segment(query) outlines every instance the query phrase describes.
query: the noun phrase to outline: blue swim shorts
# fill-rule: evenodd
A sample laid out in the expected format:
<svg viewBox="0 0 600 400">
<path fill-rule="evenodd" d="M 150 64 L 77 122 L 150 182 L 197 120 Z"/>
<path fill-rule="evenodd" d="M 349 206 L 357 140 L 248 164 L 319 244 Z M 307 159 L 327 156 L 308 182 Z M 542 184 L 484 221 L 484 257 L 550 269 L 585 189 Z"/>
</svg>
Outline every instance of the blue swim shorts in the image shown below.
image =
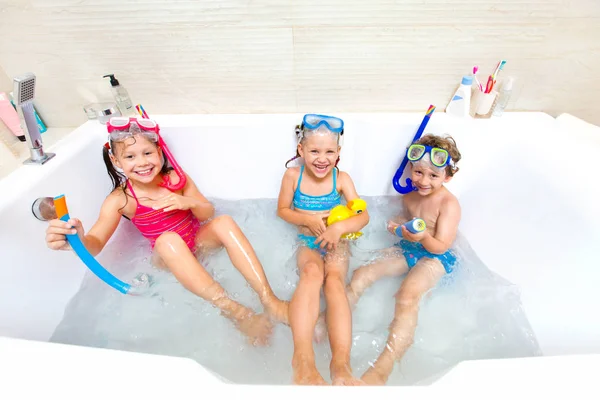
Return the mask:
<svg viewBox="0 0 600 400">
<path fill-rule="evenodd" d="M 315 236 L 311 236 L 302 234 L 298 234 L 298 238 L 304 246 L 305 246 L 311 249 L 319 251 L 322 255 L 326 255 L 327 251 L 319 246 L 319 244 L 316 244 L 315 241 L 317 237 Z"/>
<path fill-rule="evenodd" d="M 433 254 L 426 250 L 421 243 L 408 241 L 409 240 L 402 239 L 401 241 L 395 244 L 395 246 L 401 249 L 406 260 L 409 268 L 410 269 L 415 266 L 420 259 L 425 258 L 438 259 L 442 264 L 447 273 L 451 273 L 452 272 L 457 260 L 455 254 L 449 250 L 442 254 Z"/>
</svg>

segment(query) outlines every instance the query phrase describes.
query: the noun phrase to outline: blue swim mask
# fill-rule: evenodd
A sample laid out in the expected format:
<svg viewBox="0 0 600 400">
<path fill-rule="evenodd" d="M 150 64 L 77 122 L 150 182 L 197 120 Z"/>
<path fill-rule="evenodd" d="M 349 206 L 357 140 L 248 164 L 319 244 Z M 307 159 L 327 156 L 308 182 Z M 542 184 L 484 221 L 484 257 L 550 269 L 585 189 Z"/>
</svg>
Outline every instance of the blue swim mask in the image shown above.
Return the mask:
<svg viewBox="0 0 600 400">
<path fill-rule="evenodd" d="M 428 146 L 420 144 L 412 144 L 408 149 L 407 153 L 408 161 L 415 162 L 423 158 L 426 153 L 429 153 L 430 157 L 431 164 L 439 168 L 441 168 L 451 164 L 452 160 L 447 150 L 440 148 Z"/>
<path fill-rule="evenodd" d="M 337 141 L 340 146 L 342 145 L 344 136 L 344 123 L 342 119 L 336 117 L 316 114 L 307 114 L 303 117 L 303 121 L 301 125 L 297 125 L 295 130 L 298 141 L 298 143 L 305 137 L 314 134 L 332 134 L 337 136 Z"/>
<path fill-rule="evenodd" d="M 344 124 L 343 120 L 337 117 L 315 114 L 306 114 L 303 119 L 303 127 L 307 129 L 314 130 L 320 127 L 320 126 L 324 126 L 332 132 L 340 134 L 343 132 Z"/>
</svg>

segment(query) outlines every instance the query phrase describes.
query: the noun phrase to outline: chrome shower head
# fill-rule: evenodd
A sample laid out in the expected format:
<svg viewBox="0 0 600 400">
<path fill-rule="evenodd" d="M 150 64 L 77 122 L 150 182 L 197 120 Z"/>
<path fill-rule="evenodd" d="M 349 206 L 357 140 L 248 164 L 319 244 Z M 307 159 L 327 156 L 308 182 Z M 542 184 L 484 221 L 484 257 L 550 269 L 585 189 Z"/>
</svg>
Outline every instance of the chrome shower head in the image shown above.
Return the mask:
<svg viewBox="0 0 600 400">
<path fill-rule="evenodd" d="M 26 73 L 14 78 L 14 88 L 13 92 L 14 100 L 16 105 L 20 105 L 33 100 L 35 96 L 35 90 L 36 78 L 33 73 Z"/>
<path fill-rule="evenodd" d="M 23 162 L 26 164 L 43 164 L 53 157 L 55 153 L 44 153 L 41 134 L 36 120 L 33 102 L 35 95 L 36 76 L 32 73 L 26 73 L 14 78 L 14 88 L 13 95 L 16 108 L 19 115 L 23 123 L 21 124 L 29 143 L 31 157 Z"/>
</svg>

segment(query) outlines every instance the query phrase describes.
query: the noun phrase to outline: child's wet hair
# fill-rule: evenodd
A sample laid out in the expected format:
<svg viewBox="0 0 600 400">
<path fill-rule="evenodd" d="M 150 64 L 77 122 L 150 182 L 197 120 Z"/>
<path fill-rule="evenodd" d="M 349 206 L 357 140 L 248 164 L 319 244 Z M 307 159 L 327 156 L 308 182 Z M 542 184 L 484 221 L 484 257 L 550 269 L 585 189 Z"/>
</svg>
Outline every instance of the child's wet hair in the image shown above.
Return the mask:
<svg viewBox="0 0 600 400">
<path fill-rule="evenodd" d="M 114 166 L 110 157 L 110 150 L 108 144 L 103 147 L 103 159 L 109 176 L 111 180 L 113 186 L 112 191 L 120 187 L 124 189 L 126 185 L 126 177 L 122 174 L 116 170 Z M 112 147 L 113 145 L 111 142 L 110 146 Z"/>
<path fill-rule="evenodd" d="M 459 169 L 456 165 L 461 158 L 461 154 L 458 149 L 455 140 L 451 136 L 447 135 L 443 137 L 431 134 L 427 134 L 423 136 L 417 141 L 413 143 L 427 146 L 440 148 L 446 150 L 450 156 L 452 160 L 452 164 L 445 167 L 445 171 L 447 176 L 453 176 Z"/>
<path fill-rule="evenodd" d="M 295 130 L 296 137 L 299 144 L 303 139 L 303 136 L 301 140 L 302 132 L 302 125 L 296 125 Z M 296 148 L 296 155 L 290 159 L 285 163 L 285 167 L 288 168 L 288 164 L 293 161 L 301 157 L 300 156 L 297 146 Z"/>
</svg>

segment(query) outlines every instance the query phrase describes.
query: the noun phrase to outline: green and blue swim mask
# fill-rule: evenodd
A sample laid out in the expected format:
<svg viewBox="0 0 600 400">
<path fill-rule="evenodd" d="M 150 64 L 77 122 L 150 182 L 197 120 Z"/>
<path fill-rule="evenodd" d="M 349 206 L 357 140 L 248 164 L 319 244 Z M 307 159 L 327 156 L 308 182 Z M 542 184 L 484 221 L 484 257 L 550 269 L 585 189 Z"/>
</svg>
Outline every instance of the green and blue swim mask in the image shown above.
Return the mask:
<svg viewBox="0 0 600 400">
<path fill-rule="evenodd" d="M 408 147 L 407 153 L 407 157 L 410 162 L 415 162 L 423 158 L 426 153 L 430 153 L 430 158 L 431 164 L 439 168 L 441 168 L 451 164 L 452 160 L 447 150 L 440 148 L 428 146 L 420 144 L 413 144 Z"/>
</svg>

